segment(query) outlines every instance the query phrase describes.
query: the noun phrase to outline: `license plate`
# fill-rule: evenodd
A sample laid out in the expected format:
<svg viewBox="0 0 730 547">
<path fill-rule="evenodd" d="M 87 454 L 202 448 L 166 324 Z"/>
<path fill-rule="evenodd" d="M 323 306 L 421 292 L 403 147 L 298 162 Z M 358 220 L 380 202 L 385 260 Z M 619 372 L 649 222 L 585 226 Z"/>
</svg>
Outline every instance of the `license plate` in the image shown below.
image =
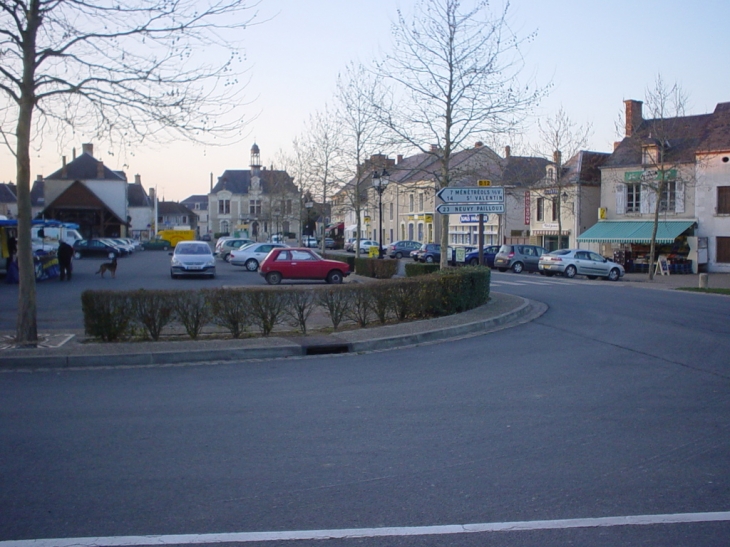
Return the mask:
<svg viewBox="0 0 730 547">
<path fill-rule="evenodd" d="M 196 265 L 192 265 L 187 267 L 188 270 L 201 270 L 202 268 L 202 266 Z"/>
<path fill-rule="evenodd" d="M 543 267 L 545 269 L 550 269 L 551 267 L 551 265 L 544 264 Z"/>
</svg>

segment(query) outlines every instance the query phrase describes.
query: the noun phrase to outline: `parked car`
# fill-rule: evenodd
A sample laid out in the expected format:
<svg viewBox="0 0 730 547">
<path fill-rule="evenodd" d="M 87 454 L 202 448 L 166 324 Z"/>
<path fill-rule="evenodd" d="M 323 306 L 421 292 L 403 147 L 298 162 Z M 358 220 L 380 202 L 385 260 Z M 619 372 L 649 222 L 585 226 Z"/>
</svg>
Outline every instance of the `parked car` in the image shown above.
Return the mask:
<svg viewBox="0 0 730 547">
<path fill-rule="evenodd" d="M 170 274 L 173 279 L 182 276 L 207 276 L 215 279 L 216 273 L 215 258 L 208 244 L 204 242 L 192 241 L 179 241 L 172 253 Z"/>
<path fill-rule="evenodd" d="M 504 272 L 510 269 L 515 273 L 520 273 L 526 271 L 538 272 L 538 263 L 541 256 L 547 252 L 545 248 L 533 245 L 502 245 L 499 250 L 494 259 L 494 267 L 500 271 Z"/>
<path fill-rule="evenodd" d="M 260 268 L 260 273 L 270 285 L 276 285 L 284 279 L 324 280 L 328 283 L 336 284 L 341 283 L 346 276 L 350 274 L 349 265 L 339 261 L 324 259 L 315 252 L 307 248 L 278 248 L 271 251 L 262 262 Z"/>
<path fill-rule="evenodd" d="M 231 251 L 230 256 L 229 263 L 236 266 L 245 266 L 248 271 L 254 272 L 258 270 L 260 264 L 273 249 L 280 248 L 288 248 L 285 244 L 269 243 L 255 243 Z"/>
<path fill-rule="evenodd" d="M 227 262 L 230 262 L 230 253 L 233 251 L 255 242 L 246 238 L 227 238 L 216 251 L 215 255 Z"/>
<path fill-rule="evenodd" d="M 170 241 L 158 238 L 149 240 L 143 243 L 143 250 L 161 250 L 166 251 L 172 248 Z"/>
<path fill-rule="evenodd" d="M 110 238 L 110 241 L 115 245 L 125 250 L 130 254 L 133 254 L 135 250 L 135 245 L 129 241 L 123 238 Z"/>
<path fill-rule="evenodd" d="M 356 240 L 356 238 L 350 238 L 345 242 L 344 249 L 344 250 L 350 252 L 354 252 L 354 247 Z"/>
<path fill-rule="evenodd" d="M 330 238 L 325 238 L 325 249 L 336 249 L 337 247 L 336 242 L 334 239 Z"/>
<path fill-rule="evenodd" d="M 591 279 L 603 277 L 613 281 L 618 281 L 625 273 L 624 267 L 596 253 L 585 250 L 576 249 L 558 250 L 543 255 L 539 260 L 539 273 L 549 276 L 559 273 L 571 279 L 577 275 L 584 275 Z"/>
<path fill-rule="evenodd" d="M 409 256 L 412 251 L 420 249 L 422 244 L 420 242 L 409 240 L 403 240 L 401 241 L 397 241 L 392 243 L 387 246 L 386 251 L 387 255 L 391 258 L 400 259 L 405 256 Z"/>
<path fill-rule="evenodd" d="M 317 248 L 318 244 L 316 237 L 312 236 L 303 236 L 301 245 L 304 247 L 311 248 Z"/>
<path fill-rule="evenodd" d="M 500 246 L 498 245 L 485 246 L 483 252 L 484 260 L 484 264 L 492 269 L 494 266 L 494 260 L 496 255 L 500 248 Z M 479 261 L 479 256 L 478 250 L 467 253 L 465 260 L 465 264 L 472 265 L 478 265 Z"/>
<path fill-rule="evenodd" d="M 123 245 L 111 238 L 98 238 L 98 240 L 102 241 L 107 244 L 117 249 L 117 256 L 127 256 L 131 254 L 131 253 L 127 245 Z"/>
<path fill-rule="evenodd" d="M 420 249 L 416 255 L 416 261 L 424 263 L 436 263 L 440 262 L 441 248 L 440 244 L 431 243 L 427 243 L 422 245 Z"/>
<path fill-rule="evenodd" d="M 212 239 L 210 234 L 205 234 L 200 237 L 201 241 L 210 242 L 211 240 Z"/>
<path fill-rule="evenodd" d="M 214 256 L 218 256 L 219 253 L 221 248 L 225 242 L 226 241 L 234 238 L 231 236 L 223 236 L 219 238 L 218 238 L 215 245 L 214 252 Z"/>
<path fill-rule="evenodd" d="M 78 240 L 73 244 L 74 254 L 74 258 L 79 259 L 87 257 L 96 257 L 107 258 L 120 257 L 122 254 L 119 248 L 101 239 L 89 239 L 87 240 Z"/>
<path fill-rule="evenodd" d="M 371 247 L 379 247 L 378 242 L 373 240 L 360 240 L 359 243 L 360 250 L 360 254 L 369 254 Z"/>
</svg>

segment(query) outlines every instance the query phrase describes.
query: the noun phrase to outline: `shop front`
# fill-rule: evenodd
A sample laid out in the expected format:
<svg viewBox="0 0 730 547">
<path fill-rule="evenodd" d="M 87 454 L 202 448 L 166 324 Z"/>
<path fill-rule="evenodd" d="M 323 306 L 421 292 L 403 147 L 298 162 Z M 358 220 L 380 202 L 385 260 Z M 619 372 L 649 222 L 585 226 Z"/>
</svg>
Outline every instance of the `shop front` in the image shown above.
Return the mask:
<svg viewBox="0 0 730 547">
<path fill-rule="evenodd" d="M 569 248 L 571 231 L 564 229 L 561 231 L 559 230 L 560 226 L 557 222 L 550 223 L 545 221 L 539 229 L 535 229 L 531 231 L 531 235 L 537 238 L 537 244 L 545 248 L 550 252 L 559 249 L 565 249 Z"/>
<path fill-rule="evenodd" d="M 698 238 L 694 235 L 699 221 L 690 219 L 682 220 L 660 220 L 657 226 L 654 258 L 649 255 L 654 221 L 601 221 L 584 232 L 577 240 L 581 248 L 592 248 L 602 255 L 611 258 L 616 262 L 622 264 L 628 273 L 647 273 L 650 268 L 657 268 L 657 262 L 669 274 L 684 274 L 697 273 L 702 264 L 697 252 Z"/>
</svg>

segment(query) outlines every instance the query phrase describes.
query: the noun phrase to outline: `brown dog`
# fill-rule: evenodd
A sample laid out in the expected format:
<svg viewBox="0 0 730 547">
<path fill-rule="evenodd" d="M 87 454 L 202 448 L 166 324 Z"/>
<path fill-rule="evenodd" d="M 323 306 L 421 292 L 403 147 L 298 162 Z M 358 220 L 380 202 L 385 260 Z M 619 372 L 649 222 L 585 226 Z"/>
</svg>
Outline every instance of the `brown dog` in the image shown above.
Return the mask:
<svg viewBox="0 0 730 547">
<path fill-rule="evenodd" d="M 100 267 L 96 274 L 101 273 L 101 277 L 104 277 L 105 272 L 109 271 L 112 278 L 115 278 L 115 275 L 117 267 L 117 259 L 115 255 L 110 263 L 102 263 Z"/>
</svg>

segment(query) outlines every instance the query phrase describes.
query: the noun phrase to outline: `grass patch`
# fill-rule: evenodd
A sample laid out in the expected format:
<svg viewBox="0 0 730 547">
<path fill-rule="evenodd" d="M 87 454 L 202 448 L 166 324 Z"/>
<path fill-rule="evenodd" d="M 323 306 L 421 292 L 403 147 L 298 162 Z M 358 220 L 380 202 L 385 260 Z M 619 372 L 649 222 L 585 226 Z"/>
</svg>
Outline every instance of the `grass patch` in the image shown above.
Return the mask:
<svg viewBox="0 0 730 547">
<path fill-rule="evenodd" d="M 678 288 L 677 290 L 702 293 L 713 294 L 720 294 L 730 296 L 730 289 L 724 288 Z"/>
</svg>

